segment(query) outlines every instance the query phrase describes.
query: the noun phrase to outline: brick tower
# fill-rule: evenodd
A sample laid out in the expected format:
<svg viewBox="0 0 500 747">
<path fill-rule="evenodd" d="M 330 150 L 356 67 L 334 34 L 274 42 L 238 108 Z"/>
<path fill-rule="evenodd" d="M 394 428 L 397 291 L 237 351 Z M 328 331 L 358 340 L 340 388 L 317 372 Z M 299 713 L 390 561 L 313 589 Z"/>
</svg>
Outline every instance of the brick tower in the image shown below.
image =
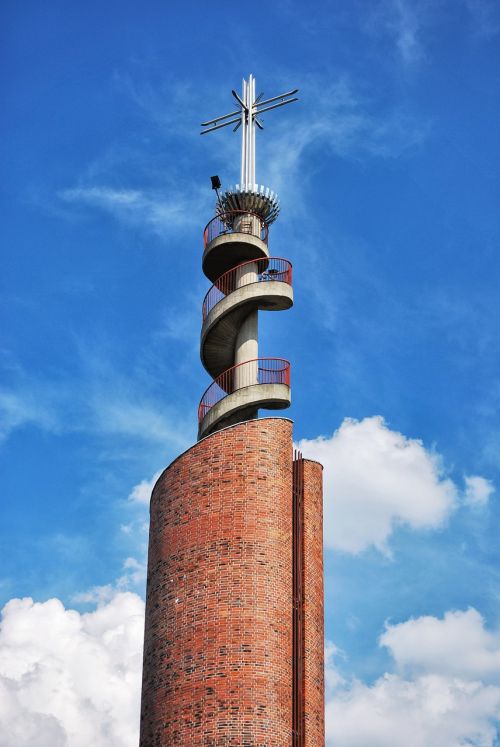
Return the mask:
<svg viewBox="0 0 500 747">
<path fill-rule="evenodd" d="M 213 381 L 200 400 L 198 442 L 167 467 L 154 486 L 151 500 L 140 747 L 217 747 L 221 745 L 249 747 L 324 747 L 322 466 L 293 452 L 291 420 L 280 417 L 258 417 L 258 408 L 281 409 L 290 405 L 290 363 L 283 359 L 258 357 L 258 310 L 285 310 L 293 304 L 291 263 L 269 255 L 269 227 L 280 212 L 276 194 L 255 184 L 255 126 L 262 127 L 257 115 L 296 100 L 294 91 L 263 101 L 255 97 L 255 79 L 244 80 L 242 99 L 233 91 L 240 109 L 202 125 L 207 133 L 233 123 L 242 128 L 241 183 L 219 195 L 219 177 L 211 178 L 217 193 L 216 214 L 204 231 L 203 271 L 213 284 L 203 300 L 200 354 L 202 362 Z"/>
</svg>

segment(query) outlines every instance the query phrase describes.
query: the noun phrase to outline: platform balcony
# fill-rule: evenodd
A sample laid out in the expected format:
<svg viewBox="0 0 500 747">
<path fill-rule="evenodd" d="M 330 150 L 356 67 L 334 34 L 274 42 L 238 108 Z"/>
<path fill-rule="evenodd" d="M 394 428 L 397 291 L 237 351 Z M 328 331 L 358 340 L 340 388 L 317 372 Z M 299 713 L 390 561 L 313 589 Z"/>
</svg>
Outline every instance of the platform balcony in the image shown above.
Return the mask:
<svg viewBox="0 0 500 747">
<path fill-rule="evenodd" d="M 259 408 L 274 409 L 283 409 L 290 406 L 290 362 L 280 358 L 258 358 L 241 363 L 228 369 L 219 375 L 206 390 L 200 402 L 198 410 L 199 439 L 221 428 L 251 417 L 255 417 Z"/>
<path fill-rule="evenodd" d="M 268 227 L 261 217 L 255 213 L 242 210 L 236 210 L 234 211 L 222 212 L 213 218 L 207 225 L 204 230 L 204 250 L 214 240 L 220 236 L 235 233 L 241 233 L 254 236 L 267 244 L 268 240 Z"/>
<path fill-rule="evenodd" d="M 292 286 L 292 264 L 288 260 L 277 257 L 270 257 L 245 262 L 229 270 L 217 279 L 205 296 L 202 307 L 202 317 L 204 321 L 215 306 L 225 298 L 240 288 L 256 283 L 282 282 Z M 265 289 L 262 295 L 266 295 Z"/>
<path fill-rule="evenodd" d="M 205 274 L 213 283 L 223 274 L 237 265 L 250 260 L 264 258 L 269 256 L 268 243 L 268 226 L 258 214 L 241 210 L 236 210 L 228 212 L 221 212 L 210 221 L 205 228 L 203 236 L 204 250 L 202 263 Z"/>
</svg>

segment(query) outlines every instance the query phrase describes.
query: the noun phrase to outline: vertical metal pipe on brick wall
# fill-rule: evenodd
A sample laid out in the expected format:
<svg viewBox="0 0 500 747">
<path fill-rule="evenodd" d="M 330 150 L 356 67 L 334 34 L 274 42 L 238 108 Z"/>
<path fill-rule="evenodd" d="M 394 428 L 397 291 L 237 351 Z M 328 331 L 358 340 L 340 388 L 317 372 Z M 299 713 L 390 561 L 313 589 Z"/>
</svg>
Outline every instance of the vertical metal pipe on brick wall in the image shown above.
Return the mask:
<svg viewBox="0 0 500 747">
<path fill-rule="evenodd" d="M 309 460 L 304 460 L 300 452 L 295 451 L 293 465 L 293 666 L 292 693 L 292 747 L 323 747 L 325 742 L 324 717 L 324 599 L 323 576 L 323 520 L 322 464 Z"/>
<path fill-rule="evenodd" d="M 293 520 L 293 669 L 292 692 L 292 747 L 304 747 L 304 720 L 303 707 L 304 673 L 303 586 L 303 566 L 304 562 L 303 549 L 303 505 L 304 483 L 304 463 L 300 452 L 294 451 L 293 472 L 292 512 Z"/>
<path fill-rule="evenodd" d="M 323 564 L 323 466 L 317 462 L 304 459 L 303 464 L 303 628 L 304 674 L 303 706 L 304 712 L 304 747 L 323 747 L 325 740 L 324 709 L 325 702 L 324 683 L 324 587 Z"/>
</svg>

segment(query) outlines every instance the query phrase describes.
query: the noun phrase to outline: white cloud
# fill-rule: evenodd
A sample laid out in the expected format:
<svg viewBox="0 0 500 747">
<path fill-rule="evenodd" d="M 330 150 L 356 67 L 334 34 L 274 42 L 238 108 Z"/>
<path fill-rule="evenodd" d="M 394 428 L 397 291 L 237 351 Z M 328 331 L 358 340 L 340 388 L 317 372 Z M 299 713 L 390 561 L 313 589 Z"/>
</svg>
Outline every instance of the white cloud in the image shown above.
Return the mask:
<svg viewBox="0 0 500 747">
<path fill-rule="evenodd" d="M 166 189 L 162 192 L 133 189 L 117 189 L 112 187 L 99 185 L 90 185 L 66 189 L 59 192 L 59 197 L 67 202 L 86 205 L 109 213 L 115 218 L 128 224 L 145 227 L 160 237 L 164 237 L 179 229 L 185 229 L 189 225 L 193 225 L 198 214 L 197 205 L 203 206 L 207 200 L 206 194 L 207 190 L 195 189 L 192 194 L 187 194 L 176 192 L 172 195 L 171 190 Z M 190 209 L 186 210 L 188 204 Z"/>
<path fill-rule="evenodd" d="M 464 479 L 466 487 L 464 499 L 465 499 L 465 503 L 473 507 L 483 507 L 487 505 L 490 497 L 495 491 L 495 488 L 492 482 L 480 476 L 466 476 Z"/>
<path fill-rule="evenodd" d="M 121 532 L 134 538 L 134 551 L 138 557 L 129 556 L 124 559 L 122 566 L 122 573 L 113 584 L 109 584 L 98 586 L 73 594 L 71 599 L 74 603 L 93 604 L 101 604 L 111 601 L 118 592 L 128 590 L 142 590 L 145 586 L 147 575 L 147 557 L 149 522 L 148 508 L 153 487 L 162 472 L 158 471 L 149 479 L 145 479 L 134 486 L 127 498 L 129 508 L 133 508 L 135 515 L 129 523 L 120 525 Z"/>
<path fill-rule="evenodd" d="M 304 80 L 303 86 L 304 90 L 302 106 L 293 112 L 293 126 L 286 120 L 273 122 L 274 136 L 268 140 L 262 139 L 259 146 L 264 174 L 264 182 L 278 191 L 283 204 L 291 211 L 304 205 L 304 178 L 300 170 L 302 159 L 310 154 L 310 148 L 321 148 L 323 158 L 334 156 L 359 160 L 366 157 L 386 158 L 399 157 L 422 143 L 426 136 L 429 128 L 427 123 L 418 122 L 398 107 L 382 114 L 373 112 L 373 102 L 355 90 L 348 77 L 344 75 L 333 81 Z"/>
<path fill-rule="evenodd" d="M 441 620 L 431 616 L 425 616 L 395 625 L 389 625 L 380 639 L 380 644 L 389 649 L 398 666 L 405 671 L 416 672 L 430 672 L 450 677 L 456 677 L 476 680 L 500 682 L 500 634 L 492 633 L 485 629 L 483 619 L 477 610 L 471 608 L 466 611 L 448 611 Z"/>
<path fill-rule="evenodd" d="M 192 440 L 194 433 L 194 419 L 174 412 L 173 406 L 137 393 L 140 384 L 136 382 L 124 382 L 117 373 L 115 380 L 103 382 L 96 378 L 83 376 L 56 382 L 33 381 L 19 385 L 10 391 L 0 392 L 0 441 L 4 440 L 16 429 L 27 426 L 34 426 L 44 431 L 56 434 L 81 431 L 102 435 L 118 436 L 166 446 L 184 449 Z"/>
<path fill-rule="evenodd" d="M 71 601 L 77 604 L 103 604 L 112 600 L 118 593 L 128 591 L 135 588 L 141 591 L 144 589 L 147 576 L 147 542 L 142 541 L 145 534 L 147 538 L 148 524 L 140 529 L 141 535 L 140 540 L 142 547 L 137 548 L 141 551 L 142 561 L 130 556 L 125 559 L 122 564 L 123 572 L 118 578 L 114 584 L 109 584 L 92 587 L 84 591 L 77 592 L 71 596 Z"/>
<path fill-rule="evenodd" d="M 424 56 L 424 52 L 420 37 L 421 23 L 417 13 L 416 4 L 407 2 L 403 0 L 395 0 L 392 4 L 394 11 L 394 16 L 393 23 L 389 26 L 395 36 L 396 45 L 401 58 L 405 64 L 413 64 L 420 61 Z"/>
<path fill-rule="evenodd" d="M 0 726 L 4 747 L 135 747 L 138 737 L 144 603 L 136 594 L 110 592 L 102 594 L 97 610 L 84 614 L 65 608 L 57 598 L 38 604 L 29 599 L 13 599 L 5 606 L 0 634 Z M 424 617 L 387 627 L 379 642 L 392 653 L 400 673 L 387 673 L 370 685 L 355 680 L 348 682 L 337 670 L 333 659 L 343 655 L 331 642 L 326 642 L 327 744 L 337 747 L 424 747 L 434 744 L 440 747 L 494 747 L 500 709 L 500 634 L 486 631 L 483 619 L 476 610 L 447 612 L 442 619 Z"/>
<path fill-rule="evenodd" d="M 161 474 L 161 470 L 156 472 L 149 480 L 145 479 L 136 485 L 134 487 L 129 495 L 128 500 L 132 502 L 145 505 L 149 505 L 152 491 L 155 484 Z"/>
<path fill-rule="evenodd" d="M 327 745 L 338 747 L 413 747 L 428 747 L 433 744 L 442 747 L 495 747 L 497 731 L 495 723 L 500 715 L 500 688 L 484 686 L 480 683 L 447 678 L 436 675 L 426 675 L 413 680 L 406 680 L 397 675 L 385 674 L 370 687 L 360 682 L 354 682 L 349 690 L 337 692 L 327 704 L 326 710 L 327 730 Z"/>
<path fill-rule="evenodd" d="M 443 619 L 424 617 L 387 627 L 379 643 L 389 649 L 400 672 L 396 674 L 387 673 L 370 686 L 356 680 L 349 683 L 343 682 L 330 691 L 326 709 L 327 727 L 327 744 L 337 747 L 382 747 L 427 747 L 432 744 L 442 747 L 495 747 L 500 713 L 500 672 L 500 635 L 485 631 L 483 618 L 475 609 L 447 612 Z"/>
<path fill-rule="evenodd" d="M 8 437 L 13 430 L 28 425 L 35 425 L 49 431 L 58 431 L 57 419 L 53 410 L 46 402 L 41 402 L 33 393 L 23 388 L 16 392 L 5 390 L 0 392 L 0 441 Z"/>
<path fill-rule="evenodd" d="M 62 190 L 58 195 L 67 202 L 80 203 L 106 211 L 119 220 L 135 225 L 143 225 L 159 236 L 164 236 L 181 227 L 185 227 L 189 219 L 190 213 L 186 211 L 186 201 L 184 197 L 177 196 L 168 198 L 159 194 L 147 193 L 142 190 L 130 189 L 115 189 L 105 186 L 90 186 Z"/>
<path fill-rule="evenodd" d="M 339 648 L 331 641 L 325 639 L 325 647 L 324 651 L 325 663 L 325 689 L 328 694 L 334 691 L 338 688 L 345 685 L 346 681 L 336 666 L 335 659 L 344 655 Z"/>
<path fill-rule="evenodd" d="M 129 586 L 140 586 L 144 588 L 147 576 L 147 559 L 145 558 L 142 562 L 133 557 L 127 557 L 124 562 L 123 566 L 125 573 L 118 579 L 117 584 L 118 588 L 125 589 L 129 588 Z M 146 545 L 144 548 L 144 556 L 146 553 Z"/>
<path fill-rule="evenodd" d="M 14 430 L 28 426 L 34 426 L 44 431 L 58 435 L 70 432 L 86 432 L 98 435 L 116 436 L 162 446 L 184 449 L 192 442 L 195 430 L 194 418 L 179 410 L 177 403 L 169 404 L 148 392 L 151 388 L 148 378 L 136 371 L 125 375 L 115 368 L 104 358 L 97 360 L 83 350 L 81 354 L 84 365 L 75 375 L 60 376 L 56 379 L 29 376 L 21 370 L 10 388 L 0 389 L 0 442 L 8 437 Z"/>
<path fill-rule="evenodd" d="M 195 88 L 192 79 L 187 78 L 183 80 L 173 74 L 170 78 L 167 71 L 162 71 L 162 83 L 158 86 L 153 84 L 150 79 L 140 80 L 121 72 L 115 72 L 114 79 L 117 89 L 126 95 L 144 114 L 148 121 L 155 123 L 163 130 L 166 136 L 174 137 L 192 138 L 193 122 L 199 119 L 199 101 L 214 96 L 213 86 L 207 81 L 207 90 L 200 91 L 199 83 Z"/>
<path fill-rule="evenodd" d="M 43 603 L 35 603 L 30 599 L 13 599 L 4 607 L 0 638 L 0 730 L 3 747 L 136 747 L 138 740 L 140 689 L 144 616 L 144 604 L 137 595 L 128 592 L 116 594 L 92 612 L 83 614 L 65 608 L 59 600 L 53 599 Z"/>
<path fill-rule="evenodd" d="M 125 393 L 114 396 L 111 391 L 101 390 L 89 398 L 92 419 L 91 428 L 101 433 L 140 439 L 149 442 L 172 446 L 184 449 L 192 440 L 194 427 L 186 418 L 164 415 L 171 407 L 152 401 L 143 400 L 138 402 L 134 402 L 127 398 Z"/>
<path fill-rule="evenodd" d="M 117 587 L 111 584 L 105 584 L 107 585 L 95 586 L 86 591 L 74 593 L 71 597 L 71 601 L 77 604 L 97 604 L 101 605 L 110 601 L 114 598 L 117 593 Z"/>
<path fill-rule="evenodd" d="M 428 21 L 429 3 L 424 1 L 414 2 L 407 0 L 385 0 L 376 5 L 369 14 L 364 29 L 373 36 L 390 37 L 393 41 L 398 58 L 407 66 L 414 65 L 422 61 L 425 57 L 425 51 L 422 39 L 422 28 Z"/>
<path fill-rule="evenodd" d="M 388 540 L 395 527 L 403 524 L 415 529 L 434 529 L 442 526 L 453 509 L 457 498 L 457 489 L 453 482 L 444 475 L 442 461 L 438 455 L 425 449 L 421 441 L 407 438 L 399 432 L 390 430 L 382 417 L 376 416 L 359 421 L 346 419 L 338 430 L 329 438 L 320 437 L 312 440 L 303 440 L 298 445 L 305 457 L 319 460 L 325 467 L 324 483 L 325 497 L 325 542 L 327 546 L 352 553 L 359 553 L 372 545 L 384 552 L 388 552 Z"/>
</svg>

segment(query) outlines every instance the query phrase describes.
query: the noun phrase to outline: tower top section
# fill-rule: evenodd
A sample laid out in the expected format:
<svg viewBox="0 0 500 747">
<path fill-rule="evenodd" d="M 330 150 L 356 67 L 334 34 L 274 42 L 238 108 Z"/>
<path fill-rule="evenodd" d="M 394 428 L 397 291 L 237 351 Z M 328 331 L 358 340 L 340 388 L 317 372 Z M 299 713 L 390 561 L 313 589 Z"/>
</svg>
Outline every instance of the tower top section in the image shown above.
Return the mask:
<svg viewBox="0 0 500 747">
<path fill-rule="evenodd" d="M 279 201 L 275 193 L 256 183 L 256 155 L 255 138 L 256 128 L 263 130 L 263 125 L 259 118 L 263 113 L 294 102 L 299 99 L 295 95 L 299 89 L 292 90 L 271 98 L 263 100 L 263 92 L 256 96 L 256 85 L 254 76 L 250 74 L 248 80 L 243 80 L 241 97 L 232 89 L 232 94 L 238 104 L 238 109 L 202 123 L 202 135 L 232 125 L 234 132 L 241 128 L 241 160 L 240 183 L 223 194 L 221 198 L 221 205 L 225 210 L 250 209 L 260 215 L 267 224 L 275 220 L 279 211 Z"/>
</svg>

